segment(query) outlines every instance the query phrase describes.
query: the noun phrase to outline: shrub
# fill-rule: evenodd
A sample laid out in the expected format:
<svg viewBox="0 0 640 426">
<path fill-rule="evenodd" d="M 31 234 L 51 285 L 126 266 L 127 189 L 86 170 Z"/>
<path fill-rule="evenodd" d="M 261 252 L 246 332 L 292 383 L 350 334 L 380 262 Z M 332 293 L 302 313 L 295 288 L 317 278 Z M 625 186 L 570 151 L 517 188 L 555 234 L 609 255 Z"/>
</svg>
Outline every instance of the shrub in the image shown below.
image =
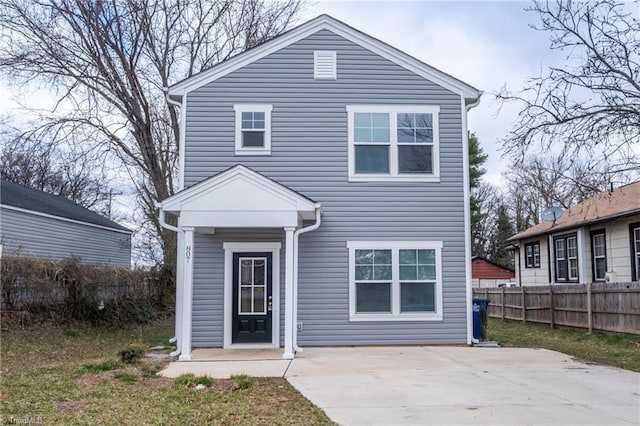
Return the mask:
<svg viewBox="0 0 640 426">
<path fill-rule="evenodd" d="M 145 349 L 143 346 L 136 344 L 132 344 L 126 348 L 122 349 L 117 353 L 122 363 L 127 364 L 135 364 L 143 357 L 145 353 Z"/>
<path fill-rule="evenodd" d="M 194 374 L 188 373 L 189 374 L 184 374 L 176 378 L 174 384 L 177 387 L 194 387 L 198 385 L 202 385 L 206 387 L 209 387 L 213 386 L 214 382 L 213 378 L 205 375 L 203 376 L 195 376 Z"/>
<path fill-rule="evenodd" d="M 44 321 L 51 323 L 87 322 L 96 325 L 120 326 L 124 324 L 148 322 L 170 313 L 173 302 L 175 285 L 171 268 L 162 268 L 158 270 L 130 270 L 110 266 L 82 264 L 79 258 L 70 258 L 58 261 L 54 261 L 15 256 L 5 256 L 2 260 L 0 273 L 2 308 L 9 311 L 26 311 Z"/>
<path fill-rule="evenodd" d="M 240 389 L 249 389 L 254 383 L 254 379 L 251 377 L 245 374 L 238 374 L 240 375 L 235 375 L 231 376 L 231 378 Z"/>
</svg>

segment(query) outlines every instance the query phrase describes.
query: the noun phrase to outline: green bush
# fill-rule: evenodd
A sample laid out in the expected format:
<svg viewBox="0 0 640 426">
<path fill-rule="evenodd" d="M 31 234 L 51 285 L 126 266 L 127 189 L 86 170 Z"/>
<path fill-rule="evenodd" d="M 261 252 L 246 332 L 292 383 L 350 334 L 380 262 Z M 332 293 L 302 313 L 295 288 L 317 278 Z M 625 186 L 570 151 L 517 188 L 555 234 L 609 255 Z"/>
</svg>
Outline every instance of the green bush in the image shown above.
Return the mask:
<svg viewBox="0 0 640 426">
<path fill-rule="evenodd" d="M 194 387 L 198 385 L 202 385 L 206 387 L 211 387 L 214 383 L 214 379 L 206 375 L 202 376 L 195 376 L 194 374 L 188 373 L 189 374 L 184 374 L 176 378 L 174 384 L 177 387 Z"/>
<path fill-rule="evenodd" d="M 138 362 L 143 357 L 145 353 L 145 349 L 143 346 L 136 344 L 132 344 L 126 348 L 122 349 L 117 353 L 122 363 L 127 364 L 134 364 Z"/>
<path fill-rule="evenodd" d="M 245 374 L 238 374 L 240 375 L 235 375 L 231 376 L 231 378 L 236 384 L 240 389 L 248 389 L 252 387 L 254 383 L 254 379 L 251 377 Z"/>
</svg>

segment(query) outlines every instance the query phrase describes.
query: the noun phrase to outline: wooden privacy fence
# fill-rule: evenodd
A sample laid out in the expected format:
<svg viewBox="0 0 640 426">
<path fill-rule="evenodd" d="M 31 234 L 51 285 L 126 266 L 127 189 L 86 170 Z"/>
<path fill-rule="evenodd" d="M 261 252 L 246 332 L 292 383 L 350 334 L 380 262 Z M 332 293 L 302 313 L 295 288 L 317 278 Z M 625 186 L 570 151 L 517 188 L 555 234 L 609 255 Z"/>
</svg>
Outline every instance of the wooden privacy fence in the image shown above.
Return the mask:
<svg viewBox="0 0 640 426">
<path fill-rule="evenodd" d="M 489 299 L 488 315 L 491 317 L 551 324 L 552 327 L 557 325 L 595 330 L 640 334 L 640 281 L 631 283 L 599 283 L 541 286 L 487 288 L 473 289 L 473 297 Z"/>
</svg>

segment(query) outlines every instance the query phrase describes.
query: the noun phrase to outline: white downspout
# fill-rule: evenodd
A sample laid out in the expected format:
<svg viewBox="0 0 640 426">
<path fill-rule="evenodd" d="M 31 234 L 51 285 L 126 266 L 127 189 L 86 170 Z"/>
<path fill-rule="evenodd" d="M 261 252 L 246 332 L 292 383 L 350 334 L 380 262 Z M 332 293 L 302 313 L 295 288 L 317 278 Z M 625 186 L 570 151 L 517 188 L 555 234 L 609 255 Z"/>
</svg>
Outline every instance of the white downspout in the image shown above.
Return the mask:
<svg viewBox="0 0 640 426">
<path fill-rule="evenodd" d="M 177 227 L 167 224 L 165 218 L 165 213 L 162 207 L 162 203 L 157 202 L 155 207 L 159 209 L 159 222 L 162 227 L 171 231 L 178 233 L 179 229 Z M 181 351 L 180 342 L 177 336 L 177 330 L 174 330 L 174 336 L 168 340 L 171 343 L 176 343 L 176 350 L 168 354 L 173 357 L 180 355 Z M 178 301 L 178 281 L 176 278 L 176 304 Z M 177 317 L 175 327 L 177 329 Z"/>
<path fill-rule="evenodd" d="M 165 220 L 165 214 L 162 208 L 161 203 L 157 203 L 156 207 L 160 209 L 160 225 L 164 228 L 172 231 L 178 233 L 178 228 L 174 226 L 167 224 Z M 180 111 L 182 111 L 183 104 L 170 98 L 168 91 L 168 87 L 163 87 L 164 92 L 166 101 L 170 104 L 180 108 Z M 170 353 L 170 356 L 176 356 L 180 354 L 180 343 L 174 329 L 174 336 L 168 341 L 171 343 L 176 343 L 176 351 Z M 176 278 L 176 287 L 178 281 Z M 179 142 L 182 144 L 182 141 Z"/>
<path fill-rule="evenodd" d="M 479 91 L 476 101 L 465 106 L 465 101 L 464 94 L 461 92 L 461 104 L 464 110 L 462 118 L 463 128 L 463 156 L 464 214 L 465 236 L 465 257 L 467 313 L 467 345 L 478 343 L 478 340 L 473 337 L 473 308 L 472 304 L 473 296 L 473 291 L 471 283 L 472 279 L 471 274 L 471 247 L 472 243 L 471 238 L 470 205 L 470 187 L 469 164 L 467 115 L 468 111 L 479 104 L 481 96 L 483 92 Z"/>
<path fill-rule="evenodd" d="M 293 276 L 293 334 L 293 348 L 295 353 L 302 353 L 303 349 L 297 345 L 297 323 L 298 301 L 298 239 L 299 235 L 305 233 L 318 229 L 321 224 L 321 207 L 320 203 L 315 205 L 316 220 L 314 224 L 297 230 L 294 233 L 294 253 Z"/>
</svg>

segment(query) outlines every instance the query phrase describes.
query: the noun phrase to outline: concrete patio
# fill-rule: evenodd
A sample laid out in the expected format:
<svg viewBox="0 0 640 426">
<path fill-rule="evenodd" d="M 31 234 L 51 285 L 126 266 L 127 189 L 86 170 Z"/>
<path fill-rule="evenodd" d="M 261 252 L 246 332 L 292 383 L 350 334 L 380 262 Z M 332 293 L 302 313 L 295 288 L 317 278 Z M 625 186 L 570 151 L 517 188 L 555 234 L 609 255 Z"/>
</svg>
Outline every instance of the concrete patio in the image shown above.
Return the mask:
<svg viewBox="0 0 640 426">
<path fill-rule="evenodd" d="M 432 347 L 364 347 L 308 348 L 291 361 L 280 359 L 281 351 L 267 350 L 200 350 L 194 351 L 194 361 L 172 363 L 162 373 L 170 378 L 188 372 L 222 378 L 241 373 L 265 377 L 273 376 L 284 377 L 306 397 L 325 411 L 331 419 L 343 425 L 436 424 L 534 424 L 557 425 L 575 424 L 606 425 L 640 424 L 640 374 L 615 368 L 583 363 L 563 354 L 547 350 L 502 348 Z"/>
</svg>

